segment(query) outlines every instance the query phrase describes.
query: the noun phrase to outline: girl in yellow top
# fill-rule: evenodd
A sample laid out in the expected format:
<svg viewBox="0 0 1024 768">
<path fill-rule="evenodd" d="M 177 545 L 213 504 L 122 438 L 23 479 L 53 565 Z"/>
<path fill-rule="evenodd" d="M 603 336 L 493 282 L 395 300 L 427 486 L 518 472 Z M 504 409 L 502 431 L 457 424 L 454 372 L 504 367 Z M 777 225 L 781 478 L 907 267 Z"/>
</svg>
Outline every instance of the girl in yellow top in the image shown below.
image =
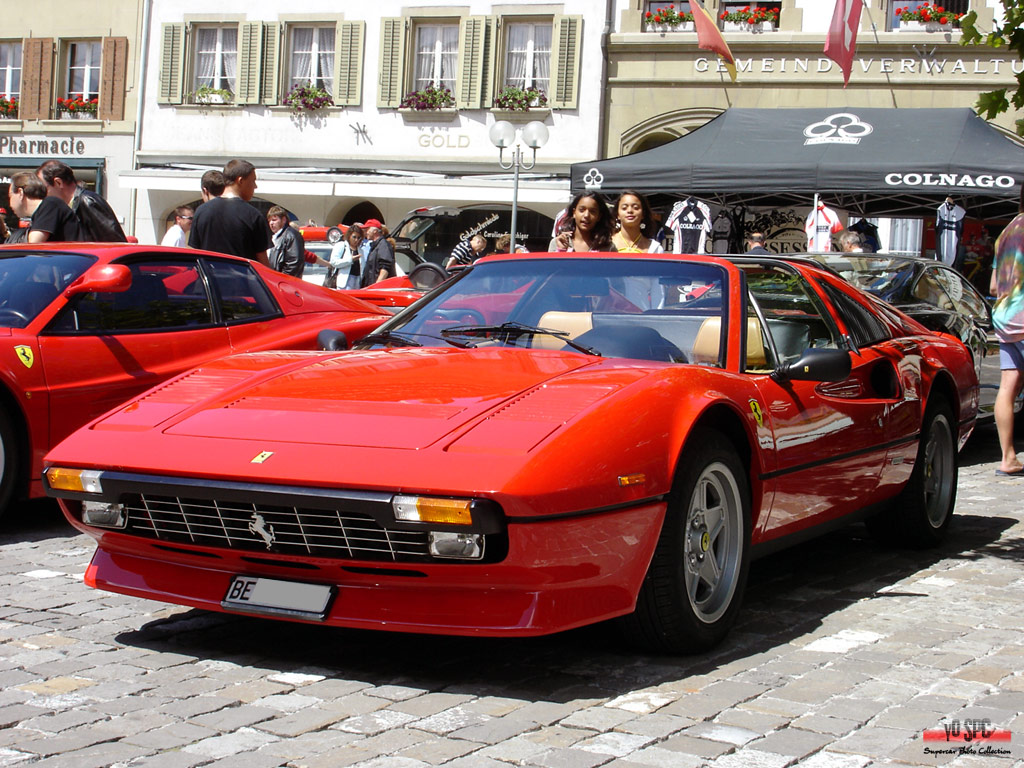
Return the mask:
<svg viewBox="0 0 1024 768">
<path fill-rule="evenodd" d="M 632 190 L 626 190 L 618 198 L 615 208 L 617 229 L 612 238 L 613 244 L 618 252 L 637 252 L 658 253 L 664 252 L 662 245 L 651 237 L 656 230 L 652 211 L 646 199 L 640 194 Z"/>
</svg>

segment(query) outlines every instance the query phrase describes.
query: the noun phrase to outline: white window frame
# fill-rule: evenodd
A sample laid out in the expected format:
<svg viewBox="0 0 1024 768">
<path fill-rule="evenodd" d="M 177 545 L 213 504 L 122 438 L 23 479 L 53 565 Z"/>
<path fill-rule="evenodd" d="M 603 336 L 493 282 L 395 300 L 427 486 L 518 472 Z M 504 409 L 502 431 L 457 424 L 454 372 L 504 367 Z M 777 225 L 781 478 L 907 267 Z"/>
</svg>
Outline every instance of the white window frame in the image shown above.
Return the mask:
<svg viewBox="0 0 1024 768">
<path fill-rule="evenodd" d="M 298 85 L 309 83 L 316 87 L 322 88 L 334 96 L 334 78 L 337 37 L 336 24 L 295 24 L 288 27 L 289 57 L 288 90 Z M 310 75 L 306 76 L 297 75 L 295 57 L 299 53 L 295 41 L 296 33 L 305 30 L 313 31 L 309 50 L 300 52 L 310 56 Z M 331 39 L 327 42 L 321 40 L 321 34 L 329 30 Z M 322 56 L 327 56 L 327 63 L 323 63 Z"/>
<path fill-rule="evenodd" d="M 546 95 L 550 94 L 551 71 L 551 57 L 554 37 L 553 20 L 549 19 L 506 19 L 504 25 L 504 59 L 503 63 L 504 85 L 518 87 L 522 89 L 537 88 Z M 531 27 L 527 40 L 525 52 L 526 61 L 522 80 L 511 75 L 512 68 L 511 57 L 517 52 L 512 49 L 512 36 L 515 28 Z M 548 37 L 546 50 L 538 50 L 537 33 L 538 28 L 546 28 Z M 538 77 L 538 59 L 541 55 L 547 58 L 547 77 Z"/>
<path fill-rule="evenodd" d="M 8 99 L 19 98 L 21 81 L 23 52 L 22 42 L 0 42 L 0 97 Z"/>
<path fill-rule="evenodd" d="M 193 92 L 206 84 L 209 88 L 226 90 L 233 94 L 236 94 L 239 62 L 239 30 L 237 24 L 226 24 L 222 25 L 208 25 L 196 26 L 192 31 L 194 50 L 192 58 L 193 68 Z M 204 32 L 215 31 L 216 33 L 212 50 L 206 51 L 200 49 L 200 38 Z M 200 72 L 200 57 L 213 54 L 212 74 L 204 75 Z M 234 37 L 233 49 L 229 41 L 225 41 L 225 33 L 232 33 Z M 233 56 L 233 67 L 229 66 Z M 235 75 L 229 74 L 232 68 Z"/>
<path fill-rule="evenodd" d="M 412 90 L 419 91 L 432 84 L 438 87 L 447 87 L 454 95 L 458 77 L 459 37 L 460 26 L 458 22 L 438 21 L 416 22 L 413 36 L 414 46 L 412 61 Z M 425 56 L 421 49 L 421 35 L 427 30 L 437 30 L 433 44 L 433 50 Z M 446 55 L 451 63 L 451 77 L 442 79 L 443 64 Z M 453 45 L 447 51 L 444 47 L 444 39 L 447 31 Z M 425 67 L 421 63 L 429 56 L 429 66 Z"/>
<path fill-rule="evenodd" d="M 98 40 L 73 40 L 67 42 L 66 47 L 65 96 L 69 98 L 79 97 L 85 100 L 99 99 L 102 74 L 102 42 Z M 80 89 L 74 86 L 75 75 L 80 72 L 82 80 Z M 84 52 L 84 57 L 80 62 L 76 60 L 79 54 Z"/>
</svg>

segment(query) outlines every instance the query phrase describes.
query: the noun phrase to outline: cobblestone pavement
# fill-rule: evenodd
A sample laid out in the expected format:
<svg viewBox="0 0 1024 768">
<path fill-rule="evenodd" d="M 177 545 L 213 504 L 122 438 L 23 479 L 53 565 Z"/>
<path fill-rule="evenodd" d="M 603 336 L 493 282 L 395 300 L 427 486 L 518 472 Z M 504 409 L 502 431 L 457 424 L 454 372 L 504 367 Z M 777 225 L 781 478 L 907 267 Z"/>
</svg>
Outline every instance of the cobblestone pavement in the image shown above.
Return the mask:
<svg viewBox="0 0 1024 768">
<path fill-rule="evenodd" d="M 742 620 L 723 647 L 707 655 L 682 658 L 640 656 L 624 651 L 613 634 L 601 627 L 533 640 L 443 638 L 351 631 L 205 613 L 86 589 L 80 579 L 93 549 L 90 538 L 75 533 L 48 501 L 25 506 L 0 528 L 0 766 L 188 766 L 419 768 L 423 766 L 609 768 L 777 768 L 797 764 L 814 768 L 859 768 L 873 765 L 1024 766 L 1024 574 L 1024 480 L 995 479 L 996 437 L 991 427 L 979 431 L 963 455 L 956 518 L 944 548 L 924 553 L 895 550 L 875 543 L 859 525 L 754 564 Z M 1011 732 L 1012 742 L 967 742 L 967 754 L 952 754 L 961 744 L 923 740 L 925 729 L 965 727 L 973 721 Z"/>
</svg>

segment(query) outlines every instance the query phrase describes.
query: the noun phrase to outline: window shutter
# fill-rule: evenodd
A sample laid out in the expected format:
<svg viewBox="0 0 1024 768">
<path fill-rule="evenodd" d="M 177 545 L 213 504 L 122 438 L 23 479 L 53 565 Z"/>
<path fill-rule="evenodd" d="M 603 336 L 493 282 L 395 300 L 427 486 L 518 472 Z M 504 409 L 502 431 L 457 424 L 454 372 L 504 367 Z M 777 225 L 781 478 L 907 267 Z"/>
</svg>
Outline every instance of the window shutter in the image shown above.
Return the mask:
<svg viewBox="0 0 1024 768">
<path fill-rule="evenodd" d="M 377 107 L 398 108 L 404 95 L 403 89 L 405 68 L 406 22 L 405 18 L 382 18 L 381 46 L 379 62 L 379 81 Z"/>
<path fill-rule="evenodd" d="M 281 45 L 282 24 L 276 23 L 265 23 L 264 28 L 261 71 L 261 102 L 265 105 L 275 105 L 279 103 L 280 97 L 280 80 L 279 53 Z"/>
<path fill-rule="evenodd" d="M 358 106 L 361 102 L 361 87 L 362 75 L 361 66 L 363 58 L 363 44 L 365 33 L 365 21 L 343 22 L 337 24 L 333 101 L 336 106 Z"/>
<path fill-rule="evenodd" d="M 235 104 L 260 104 L 261 69 L 262 61 L 261 57 L 263 34 L 263 22 L 244 22 L 240 24 L 240 41 L 238 55 L 238 72 L 236 84 Z"/>
<path fill-rule="evenodd" d="M 496 17 L 471 16 L 462 19 L 460 27 L 459 76 L 457 91 L 457 107 L 461 109 L 481 108 L 489 103 L 492 87 Z"/>
<path fill-rule="evenodd" d="M 19 101 L 19 114 L 22 119 L 45 119 L 50 117 L 53 64 L 53 38 L 28 38 L 23 40 L 22 85 Z"/>
<path fill-rule="evenodd" d="M 554 109 L 575 109 L 578 105 L 579 74 L 582 42 L 582 16 L 555 16 L 554 21 L 554 37 L 551 57 L 552 75 L 551 79 L 552 89 L 550 104 Z"/>
<path fill-rule="evenodd" d="M 102 43 L 102 57 L 101 84 L 98 108 L 98 118 L 104 120 L 124 120 L 128 43 L 127 37 L 105 37 Z"/>
<path fill-rule="evenodd" d="M 157 99 L 157 103 L 168 104 L 181 104 L 183 100 L 183 66 L 185 50 L 185 25 L 181 23 L 169 23 L 161 25 L 161 36 L 162 42 Z"/>
</svg>

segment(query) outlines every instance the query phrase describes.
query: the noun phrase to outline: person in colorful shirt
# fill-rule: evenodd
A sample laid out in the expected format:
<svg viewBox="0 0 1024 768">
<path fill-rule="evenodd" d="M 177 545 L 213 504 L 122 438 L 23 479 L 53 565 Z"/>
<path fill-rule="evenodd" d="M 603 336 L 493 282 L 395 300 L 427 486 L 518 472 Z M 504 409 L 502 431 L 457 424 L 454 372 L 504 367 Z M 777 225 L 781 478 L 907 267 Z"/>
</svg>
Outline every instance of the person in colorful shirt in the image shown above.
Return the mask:
<svg viewBox="0 0 1024 768">
<path fill-rule="evenodd" d="M 996 298 L 993 308 L 993 324 L 1000 348 L 1001 381 L 995 404 L 995 418 L 1001 449 L 1001 462 L 995 472 L 997 476 L 1024 477 L 1024 468 L 1015 451 L 1013 436 L 1014 418 L 1013 405 L 1024 384 L 1024 189 L 1022 187 L 1020 212 L 1000 235 L 996 242 L 990 291 Z"/>
</svg>

